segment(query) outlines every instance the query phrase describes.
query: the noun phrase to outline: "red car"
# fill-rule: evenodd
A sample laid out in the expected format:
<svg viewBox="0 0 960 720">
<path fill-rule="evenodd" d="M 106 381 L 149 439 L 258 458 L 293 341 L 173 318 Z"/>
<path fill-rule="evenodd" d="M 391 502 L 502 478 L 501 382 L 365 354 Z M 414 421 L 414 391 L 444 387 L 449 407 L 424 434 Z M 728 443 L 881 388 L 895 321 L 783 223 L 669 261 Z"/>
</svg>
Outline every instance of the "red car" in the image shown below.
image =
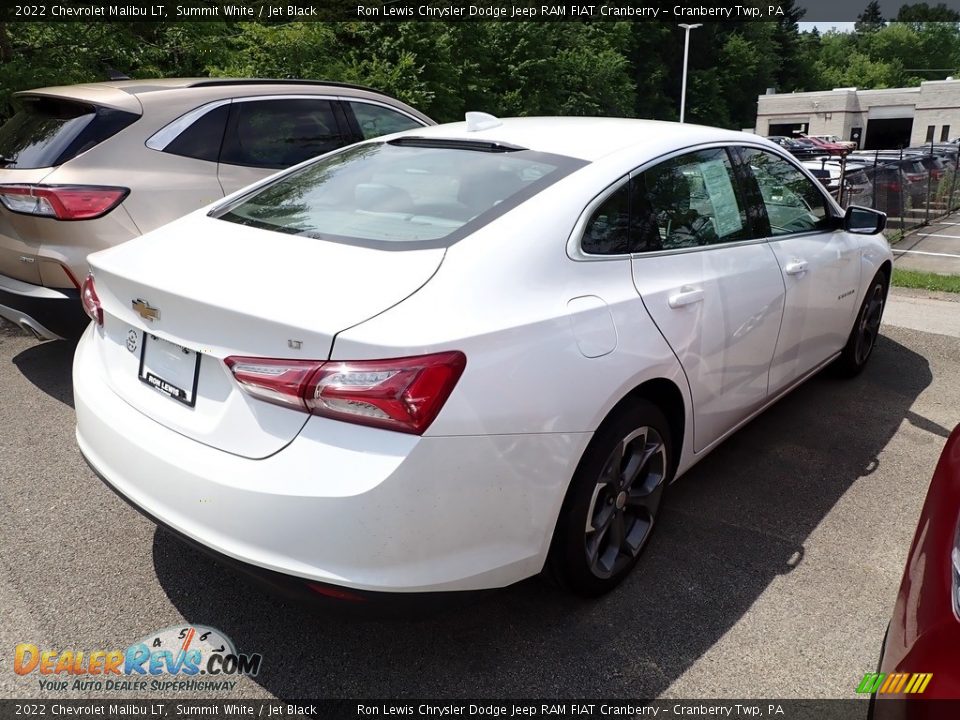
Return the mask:
<svg viewBox="0 0 960 720">
<path fill-rule="evenodd" d="M 875 681 L 874 717 L 879 720 L 891 717 L 925 718 L 933 707 L 924 702 L 889 703 L 888 699 L 910 700 L 960 699 L 960 663 L 957 658 L 960 644 L 960 551 L 958 544 L 958 516 L 960 512 L 960 424 L 949 437 L 932 479 L 911 548 L 883 648 L 878 676 Z"/>
<path fill-rule="evenodd" d="M 842 145 L 825 141 L 818 138 L 804 135 L 801 138 L 815 145 L 819 148 L 826 154 L 840 156 L 846 155 L 850 152 L 850 148 Z"/>
</svg>

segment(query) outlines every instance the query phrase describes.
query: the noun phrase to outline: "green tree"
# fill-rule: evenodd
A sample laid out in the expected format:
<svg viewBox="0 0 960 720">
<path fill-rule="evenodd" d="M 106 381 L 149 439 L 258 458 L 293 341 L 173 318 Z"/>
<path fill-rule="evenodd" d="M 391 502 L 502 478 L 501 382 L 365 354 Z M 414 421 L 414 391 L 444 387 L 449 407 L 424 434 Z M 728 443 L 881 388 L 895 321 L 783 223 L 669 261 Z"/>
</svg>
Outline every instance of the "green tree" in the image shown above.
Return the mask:
<svg viewBox="0 0 960 720">
<path fill-rule="evenodd" d="M 866 33 L 873 32 L 880 29 L 886 25 L 885 20 L 882 14 L 878 0 L 870 0 L 863 12 L 859 15 L 855 24 L 855 30 L 859 33 Z"/>
<path fill-rule="evenodd" d="M 898 22 L 921 23 L 926 22 L 942 22 L 955 23 L 960 22 L 960 12 L 948 7 L 942 3 L 932 7 L 925 2 L 915 4 L 906 4 L 901 7 L 896 18 Z"/>
</svg>

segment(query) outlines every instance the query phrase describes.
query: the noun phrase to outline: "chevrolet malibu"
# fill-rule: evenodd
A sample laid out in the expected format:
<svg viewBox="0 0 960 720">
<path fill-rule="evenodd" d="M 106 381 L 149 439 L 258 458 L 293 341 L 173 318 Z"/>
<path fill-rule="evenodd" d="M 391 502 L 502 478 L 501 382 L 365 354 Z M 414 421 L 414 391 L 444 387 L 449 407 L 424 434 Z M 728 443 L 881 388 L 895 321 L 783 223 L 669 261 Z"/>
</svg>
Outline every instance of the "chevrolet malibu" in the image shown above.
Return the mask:
<svg viewBox="0 0 960 720">
<path fill-rule="evenodd" d="M 79 448 L 104 481 L 146 515 L 230 562 L 342 598 L 496 588 L 547 570 L 575 593 L 598 596 L 624 580 L 651 536 L 666 487 L 741 426 L 829 363 L 852 376 L 865 366 L 875 345 L 892 268 L 881 212 L 853 207 L 844 213 L 813 177 L 781 148 L 757 136 L 698 126 L 623 119 L 499 118 L 472 112 L 464 123 L 422 128 L 366 142 L 298 165 L 140 238 L 92 255 L 81 297 L 92 322 L 78 345 L 73 370 Z"/>
</svg>

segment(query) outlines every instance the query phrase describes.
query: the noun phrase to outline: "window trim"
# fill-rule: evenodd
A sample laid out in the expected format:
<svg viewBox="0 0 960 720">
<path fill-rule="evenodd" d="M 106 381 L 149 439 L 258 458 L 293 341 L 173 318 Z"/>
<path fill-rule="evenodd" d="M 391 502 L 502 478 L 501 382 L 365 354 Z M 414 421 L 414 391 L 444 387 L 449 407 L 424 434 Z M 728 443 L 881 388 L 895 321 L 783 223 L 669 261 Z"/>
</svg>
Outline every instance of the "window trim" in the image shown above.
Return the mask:
<svg viewBox="0 0 960 720">
<path fill-rule="evenodd" d="M 210 102 L 195 108 L 181 115 L 152 134 L 144 143 L 147 148 L 158 151 L 164 152 L 169 145 L 196 122 L 210 112 L 232 102 L 232 98 L 228 98 Z"/>
</svg>

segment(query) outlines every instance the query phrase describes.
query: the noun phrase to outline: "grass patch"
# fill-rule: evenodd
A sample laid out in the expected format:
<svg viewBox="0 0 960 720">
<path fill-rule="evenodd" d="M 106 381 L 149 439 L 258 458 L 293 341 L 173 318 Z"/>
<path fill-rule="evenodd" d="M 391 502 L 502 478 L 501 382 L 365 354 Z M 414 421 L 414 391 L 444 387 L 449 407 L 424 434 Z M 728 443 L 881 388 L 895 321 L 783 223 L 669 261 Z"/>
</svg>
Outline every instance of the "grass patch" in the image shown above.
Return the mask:
<svg viewBox="0 0 960 720">
<path fill-rule="evenodd" d="M 935 273 L 894 268 L 893 272 L 892 285 L 899 287 L 922 289 L 947 292 L 960 293 L 960 276 L 954 275 L 943 275 Z"/>
</svg>

